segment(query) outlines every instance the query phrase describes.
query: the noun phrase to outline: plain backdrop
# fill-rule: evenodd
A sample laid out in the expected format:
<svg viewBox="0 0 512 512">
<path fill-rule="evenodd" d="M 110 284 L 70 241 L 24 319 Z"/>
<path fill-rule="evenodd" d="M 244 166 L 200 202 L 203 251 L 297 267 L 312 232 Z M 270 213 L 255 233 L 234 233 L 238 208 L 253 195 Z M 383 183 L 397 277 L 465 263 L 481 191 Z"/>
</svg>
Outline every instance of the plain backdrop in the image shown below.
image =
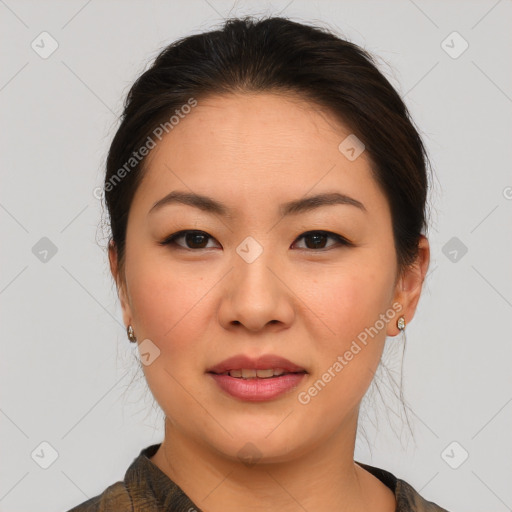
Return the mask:
<svg viewBox="0 0 512 512">
<path fill-rule="evenodd" d="M 216 27 L 229 15 L 281 15 L 327 27 L 369 50 L 378 58 L 379 67 L 404 98 L 428 148 L 436 176 L 432 184 L 430 242 L 433 257 L 416 317 L 406 330 L 407 342 L 404 365 L 404 387 L 415 438 L 406 430 L 391 388 L 383 380 L 384 404 L 376 393 L 362 419 L 367 435 L 357 441 L 355 459 L 385 468 L 412 485 L 425 497 L 454 512 L 512 510 L 512 445 L 511 326 L 512 300 L 512 176 L 510 171 L 512 138 L 512 6 L 510 0 L 454 1 L 340 1 L 230 2 L 222 0 L 158 1 L 0 1 L 1 63 L 0 69 L 1 148 L 0 222 L 1 226 L 0 303 L 1 310 L 0 405 L 0 511 L 23 512 L 66 510 L 99 493 L 120 478 L 143 447 L 163 440 L 163 417 L 142 378 L 136 351 L 126 338 L 117 297 L 108 271 L 101 207 L 95 189 L 101 186 L 105 158 L 128 88 L 163 46 L 179 37 Z M 394 369 L 401 350 L 391 346 L 390 368 Z"/>
</svg>

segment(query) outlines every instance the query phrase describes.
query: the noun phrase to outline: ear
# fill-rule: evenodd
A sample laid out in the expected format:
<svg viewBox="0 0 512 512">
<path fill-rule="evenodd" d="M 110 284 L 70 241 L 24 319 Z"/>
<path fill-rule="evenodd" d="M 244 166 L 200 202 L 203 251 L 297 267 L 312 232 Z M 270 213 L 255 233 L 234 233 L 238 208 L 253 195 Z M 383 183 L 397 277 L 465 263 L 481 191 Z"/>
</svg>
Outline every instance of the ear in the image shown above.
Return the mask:
<svg viewBox="0 0 512 512">
<path fill-rule="evenodd" d="M 126 288 L 126 284 L 124 278 L 121 274 L 118 263 L 119 263 L 117 249 L 112 239 L 108 247 L 108 253 L 111 273 L 116 284 L 117 291 L 120 301 L 123 314 L 123 321 L 126 326 L 132 324 L 132 316 L 129 298 Z"/>
<path fill-rule="evenodd" d="M 396 320 L 388 324 L 387 336 L 395 336 L 401 332 L 396 325 L 396 321 L 400 316 L 404 316 L 406 324 L 410 323 L 415 313 L 422 289 L 424 280 L 429 266 L 430 258 L 430 249 L 428 239 L 422 234 L 418 244 L 418 255 L 414 263 L 405 270 L 403 274 L 398 280 L 396 285 L 393 303 L 398 302 L 402 307 L 401 311 L 397 311 Z"/>
</svg>

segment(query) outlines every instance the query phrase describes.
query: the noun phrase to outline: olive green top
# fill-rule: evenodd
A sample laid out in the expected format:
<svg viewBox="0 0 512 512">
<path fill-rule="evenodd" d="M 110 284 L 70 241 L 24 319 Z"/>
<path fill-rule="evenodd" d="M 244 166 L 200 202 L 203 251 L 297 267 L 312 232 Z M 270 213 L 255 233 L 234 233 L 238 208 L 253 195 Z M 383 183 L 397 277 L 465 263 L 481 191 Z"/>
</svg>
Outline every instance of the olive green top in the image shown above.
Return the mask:
<svg viewBox="0 0 512 512">
<path fill-rule="evenodd" d="M 201 512 L 200 508 L 191 501 L 181 488 L 177 485 L 150 460 L 161 444 L 155 444 L 143 449 L 127 470 L 123 481 L 119 481 L 111 485 L 100 494 L 67 511 L 69 512 Z M 425 500 L 406 482 L 397 478 L 388 471 L 364 464 L 355 462 L 380 480 L 394 492 L 397 504 L 396 512 L 448 512 L 436 504 Z"/>
</svg>

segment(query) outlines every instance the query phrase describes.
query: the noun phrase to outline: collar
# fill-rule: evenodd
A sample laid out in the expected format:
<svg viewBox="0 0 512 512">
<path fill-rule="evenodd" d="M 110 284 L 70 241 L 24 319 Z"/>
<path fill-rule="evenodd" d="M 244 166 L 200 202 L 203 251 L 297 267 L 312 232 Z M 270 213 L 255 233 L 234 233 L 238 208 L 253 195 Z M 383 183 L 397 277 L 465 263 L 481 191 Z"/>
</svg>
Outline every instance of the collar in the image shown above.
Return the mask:
<svg viewBox="0 0 512 512">
<path fill-rule="evenodd" d="M 187 512 L 191 511 L 202 512 L 190 499 L 176 483 L 174 482 L 154 464 L 149 460 L 157 451 L 162 443 L 157 443 L 143 449 L 138 456 L 129 467 L 125 475 L 125 484 L 129 494 L 133 501 L 144 497 L 144 505 L 148 507 L 146 510 L 150 510 L 171 512 Z"/>
<path fill-rule="evenodd" d="M 154 510 L 170 512 L 201 512 L 180 487 L 155 465 L 150 459 L 157 451 L 162 443 L 157 443 L 144 448 L 126 471 L 124 483 L 133 502 L 139 503 L 142 496 L 147 510 Z M 426 501 L 407 483 L 386 470 L 355 461 L 360 466 L 377 478 L 394 492 L 397 504 L 395 512 L 448 512 L 434 504 Z"/>
</svg>

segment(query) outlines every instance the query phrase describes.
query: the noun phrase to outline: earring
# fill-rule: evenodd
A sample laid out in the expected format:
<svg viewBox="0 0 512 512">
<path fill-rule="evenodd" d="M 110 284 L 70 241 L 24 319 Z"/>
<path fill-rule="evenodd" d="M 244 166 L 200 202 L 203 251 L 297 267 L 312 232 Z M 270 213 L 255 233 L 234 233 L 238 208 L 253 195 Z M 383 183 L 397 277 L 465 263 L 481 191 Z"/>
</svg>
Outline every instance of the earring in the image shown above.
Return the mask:
<svg viewBox="0 0 512 512">
<path fill-rule="evenodd" d="M 130 324 L 127 328 L 127 335 L 130 342 L 136 342 L 137 340 L 134 333 L 133 327 Z"/>
<path fill-rule="evenodd" d="M 404 316 L 401 316 L 397 321 L 397 328 L 401 331 L 403 331 L 405 328 L 406 323 L 405 320 Z"/>
</svg>

